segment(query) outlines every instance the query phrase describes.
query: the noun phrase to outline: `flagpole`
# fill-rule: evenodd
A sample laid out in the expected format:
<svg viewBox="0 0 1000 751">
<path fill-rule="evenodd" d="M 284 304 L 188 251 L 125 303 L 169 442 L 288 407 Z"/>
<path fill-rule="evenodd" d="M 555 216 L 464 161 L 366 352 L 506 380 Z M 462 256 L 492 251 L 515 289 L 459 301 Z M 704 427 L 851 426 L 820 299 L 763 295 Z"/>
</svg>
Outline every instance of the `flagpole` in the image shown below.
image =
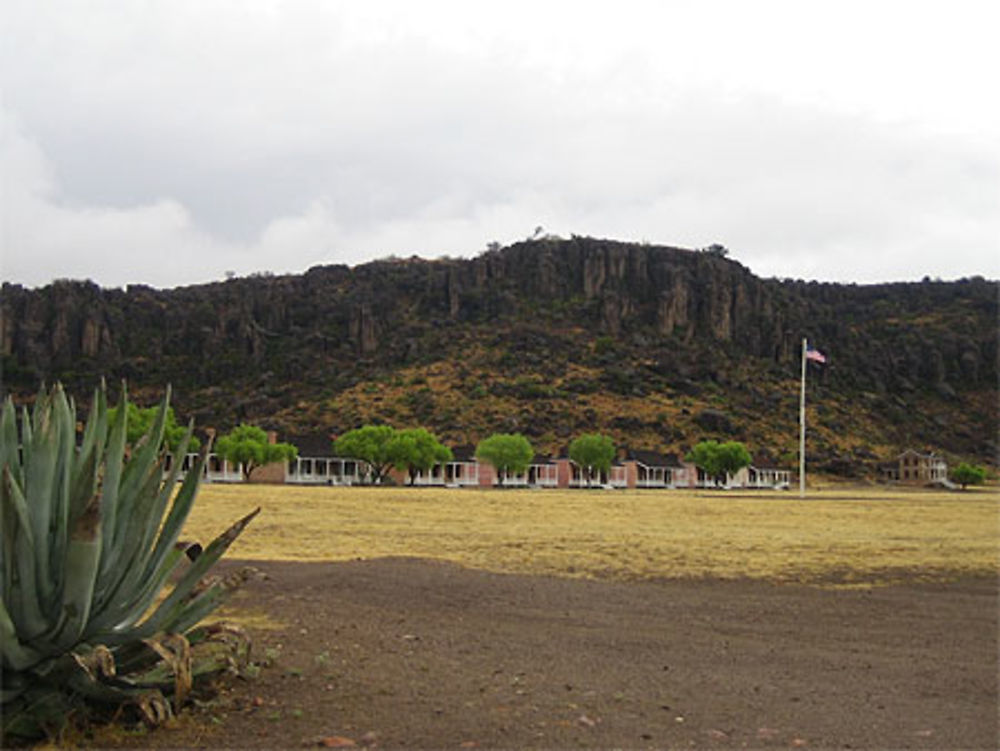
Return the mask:
<svg viewBox="0 0 1000 751">
<path fill-rule="evenodd" d="M 805 498 L 805 440 L 806 418 L 805 405 L 806 383 L 806 361 L 807 339 L 803 338 L 802 342 L 801 365 L 800 410 L 800 433 L 799 456 L 799 492 L 800 498 Z"/>
</svg>

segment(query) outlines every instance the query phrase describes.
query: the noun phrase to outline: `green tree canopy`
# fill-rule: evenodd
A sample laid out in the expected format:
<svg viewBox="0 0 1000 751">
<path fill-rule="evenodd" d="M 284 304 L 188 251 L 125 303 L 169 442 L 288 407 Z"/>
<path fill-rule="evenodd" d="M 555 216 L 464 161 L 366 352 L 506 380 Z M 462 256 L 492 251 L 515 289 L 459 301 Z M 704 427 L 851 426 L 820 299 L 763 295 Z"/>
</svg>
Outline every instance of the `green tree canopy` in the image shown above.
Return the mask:
<svg viewBox="0 0 1000 751">
<path fill-rule="evenodd" d="M 969 464 L 965 462 L 961 462 L 950 472 L 950 479 L 961 486 L 964 491 L 968 485 L 982 484 L 985 480 L 986 476 L 986 472 L 984 468 L 979 466 Z"/>
<path fill-rule="evenodd" d="M 333 446 L 335 453 L 339 456 L 361 460 L 370 467 L 370 479 L 373 484 L 379 484 L 391 466 L 397 462 L 394 453 L 399 448 L 392 445 L 397 431 L 389 425 L 364 425 L 366 426 L 349 431 L 335 440 Z"/>
<path fill-rule="evenodd" d="M 734 441 L 723 443 L 711 440 L 701 442 L 694 447 L 686 458 L 693 462 L 715 480 L 717 484 L 725 481 L 727 475 L 732 475 L 751 463 L 752 459 L 744 444 Z"/>
<path fill-rule="evenodd" d="M 156 407 L 141 408 L 129 401 L 126 406 L 126 443 L 134 448 L 139 440 L 149 432 L 155 421 L 160 408 Z M 187 430 L 185 426 L 178 426 L 173 408 L 168 406 L 164 434 L 164 444 L 172 451 L 177 449 Z M 120 407 L 112 407 L 107 410 L 108 422 L 113 425 Z M 200 447 L 200 441 L 193 435 L 188 446 L 188 451 L 196 452 Z"/>
<path fill-rule="evenodd" d="M 451 450 L 440 443 L 436 437 L 424 428 L 415 428 L 396 431 L 388 443 L 387 452 L 394 466 L 401 471 L 408 471 L 411 485 L 414 481 L 418 472 L 429 470 L 438 463 L 449 461 L 453 458 Z"/>
<path fill-rule="evenodd" d="M 289 443 L 269 443 L 267 434 L 262 428 L 243 423 L 216 441 L 214 449 L 219 456 L 235 464 L 242 464 L 245 479 L 249 480 L 253 468 L 279 461 L 289 461 L 298 455 L 298 449 Z"/>
<path fill-rule="evenodd" d="M 608 435 L 596 434 L 585 434 L 574 439 L 569 446 L 569 458 L 583 469 L 589 487 L 593 477 L 601 472 L 609 473 L 615 453 L 614 441 Z"/>
<path fill-rule="evenodd" d="M 494 434 L 479 442 L 475 454 L 476 458 L 486 462 L 493 466 L 497 472 L 498 484 L 502 485 L 504 478 L 511 474 L 519 474 L 527 470 L 535 453 L 529 441 L 522 434 Z"/>
</svg>

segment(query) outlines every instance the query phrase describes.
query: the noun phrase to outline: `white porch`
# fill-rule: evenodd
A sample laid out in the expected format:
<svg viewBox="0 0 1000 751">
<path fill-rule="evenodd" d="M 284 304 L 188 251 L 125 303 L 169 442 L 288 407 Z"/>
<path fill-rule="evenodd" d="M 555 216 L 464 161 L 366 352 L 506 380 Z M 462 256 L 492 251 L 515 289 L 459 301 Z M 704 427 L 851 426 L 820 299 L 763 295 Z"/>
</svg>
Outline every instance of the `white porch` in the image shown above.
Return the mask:
<svg viewBox="0 0 1000 751">
<path fill-rule="evenodd" d="M 361 483 L 364 475 L 362 463 L 352 459 L 334 458 L 299 457 L 286 464 L 285 475 L 285 482 L 291 484 L 333 485 L 344 486 L 356 485 Z"/>
</svg>

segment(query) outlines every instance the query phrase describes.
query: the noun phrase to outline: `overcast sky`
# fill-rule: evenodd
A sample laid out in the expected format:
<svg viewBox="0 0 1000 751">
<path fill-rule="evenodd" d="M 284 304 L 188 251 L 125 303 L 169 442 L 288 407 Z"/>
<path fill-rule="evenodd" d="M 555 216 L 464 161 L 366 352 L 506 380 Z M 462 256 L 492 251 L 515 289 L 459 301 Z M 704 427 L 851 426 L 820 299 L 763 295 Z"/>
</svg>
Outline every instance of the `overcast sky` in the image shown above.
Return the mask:
<svg viewBox="0 0 1000 751">
<path fill-rule="evenodd" d="M 316 264 L 361 262 L 390 255 L 475 256 L 491 242 L 512 243 L 535 230 L 691 247 L 720 243 L 758 275 L 855 282 L 1000 275 L 1000 43 L 1000 4 L 990 1 L 686 2 L 332 2 L 196 1 L 76 2 L 3 0 L 0 6 L 2 279 L 37 287 L 57 278 L 88 278 L 108 287 L 140 282 L 164 288 L 262 272 L 301 272 Z"/>
</svg>

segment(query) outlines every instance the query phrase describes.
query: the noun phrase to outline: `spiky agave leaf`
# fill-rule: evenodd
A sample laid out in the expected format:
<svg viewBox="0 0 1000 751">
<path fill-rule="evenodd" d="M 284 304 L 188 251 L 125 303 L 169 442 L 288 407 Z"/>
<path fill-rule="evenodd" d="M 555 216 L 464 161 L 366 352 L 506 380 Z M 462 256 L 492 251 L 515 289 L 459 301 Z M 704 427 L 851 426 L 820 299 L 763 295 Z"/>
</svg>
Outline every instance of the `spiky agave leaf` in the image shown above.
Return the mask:
<svg viewBox="0 0 1000 751">
<path fill-rule="evenodd" d="M 128 398 L 123 387 L 116 419 L 110 425 L 104 383 L 95 392 L 86 426 L 77 446 L 75 407 L 60 386 L 41 390 L 31 411 L 24 409 L 19 437 L 14 403 L 8 398 L 0 413 L 0 662 L 0 694 L 3 737 L 43 732 L 73 709 L 89 704 L 133 704 L 151 722 L 169 715 L 171 708 L 159 689 L 168 687 L 164 680 L 154 684 L 152 677 L 169 675 L 175 704 L 181 704 L 194 676 L 219 663 L 192 650 L 184 634 L 189 631 L 199 644 L 208 644 L 203 630 L 191 628 L 220 603 L 232 587 L 226 583 L 198 590 L 199 581 L 257 513 L 250 514 L 219 535 L 179 581 L 159 607 L 149 613 L 152 602 L 184 557 L 174 546 L 195 499 L 207 448 L 177 489 L 181 464 L 193 431 L 192 425 L 178 448 L 170 472 L 166 474 L 163 438 L 169 399 L 169 389 L 148 432 L 135 446 L 125 447 Z"/>
</svg>

